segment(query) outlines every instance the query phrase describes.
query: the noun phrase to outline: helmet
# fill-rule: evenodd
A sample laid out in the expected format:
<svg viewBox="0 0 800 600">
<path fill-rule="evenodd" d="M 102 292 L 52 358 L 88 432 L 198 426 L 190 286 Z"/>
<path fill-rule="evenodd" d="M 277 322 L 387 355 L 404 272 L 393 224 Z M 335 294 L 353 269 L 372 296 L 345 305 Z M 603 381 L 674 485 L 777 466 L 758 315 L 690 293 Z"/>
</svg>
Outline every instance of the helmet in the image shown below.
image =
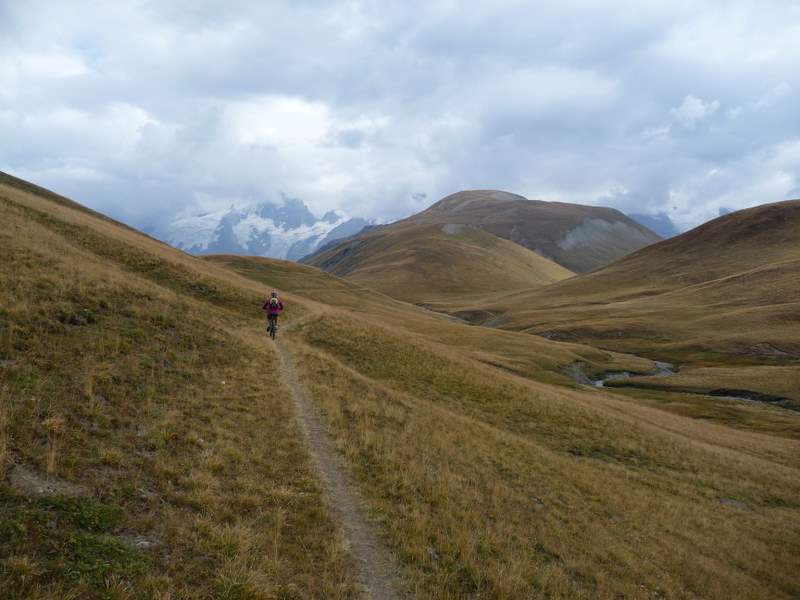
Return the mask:
<svg viewBox="0 0 800 600">
<path fill-rule="evenodd" d="M 278 294 L 276 290 L 272 290 L 271 295 L 272 298 L 277 298 L 278 296 Z"/>
</svg>

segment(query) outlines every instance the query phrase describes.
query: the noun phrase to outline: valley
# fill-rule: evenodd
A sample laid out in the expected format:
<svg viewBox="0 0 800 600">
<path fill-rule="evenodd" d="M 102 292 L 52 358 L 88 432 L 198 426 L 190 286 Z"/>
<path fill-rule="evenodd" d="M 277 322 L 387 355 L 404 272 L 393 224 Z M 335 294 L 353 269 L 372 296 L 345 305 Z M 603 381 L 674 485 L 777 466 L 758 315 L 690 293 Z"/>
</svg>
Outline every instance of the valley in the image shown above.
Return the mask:
<svg viewBox="0 0 800 600">
<path fill-rule="evenodd" d="M 736 401 L 711 393 L 716 390 L 750 390 L 798 402 L 797 201 L 730 214 L 685 235 L 661 242 L 631 225 L 592 226 L 604 236 L 602 258 L 591 258 L 586 244 L 562 244 L 586 217 L 559 213 L 566 224 L 534 250 L 511 239 L 475 196 L 450 199 L 429 215 L 343 240 L 306 263 L 232 255 L 190 256 L 33 185 L 6 176 L 0 182 L 0 247 L 5 258 L 0 267 L 0 586 L 10 598 L 334 598 L 383 597 L 364 556 L 384 554 L 397 598 L 793 598 L 800 593 L 795 563 L 800 547 L 800 414 L 769 403 Z M 287 306 L 276 345 L 265 337 L 261 303 L 272 288 L 279 290 Z M 50 482 L 50 491 L 21 484 L 24 478 Z M 469 223 L 459 222 L 452 209 L 471 213 Z M 636 376 L 590 383 L 623 371 Z M 330 274 L 312 265 L 329 260 Z M 607 232 L 625 231 L 622 241 Z"/>
<path fill-rule="evenodd" d="M 724 216 L 684 234 L 640 250 L 604 268 L 542 289 L 521 290 L 486 302 L 432 303 L 430 308 L 456 315 L 485 314 L 494 326 L 559 340 L 588 343 L 594 346 L 650 357 L 682 365 L 676 377 L 651 377 L 617 381 L 614 385 L 638 385 L 654 389 L 712 392 L 719 396 L 725 389 L 785 401 L 796 408 L 800 402 L 800 265 L 800 201 L 769 204 Z"/>
</svg>

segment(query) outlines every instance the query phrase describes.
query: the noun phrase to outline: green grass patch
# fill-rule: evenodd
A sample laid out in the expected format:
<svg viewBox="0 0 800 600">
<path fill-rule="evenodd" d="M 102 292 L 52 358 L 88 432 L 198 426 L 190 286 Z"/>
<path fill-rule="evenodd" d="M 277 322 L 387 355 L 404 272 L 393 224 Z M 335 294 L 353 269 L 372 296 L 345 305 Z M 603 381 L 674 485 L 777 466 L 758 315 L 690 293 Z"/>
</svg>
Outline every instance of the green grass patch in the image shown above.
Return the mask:
<svg viewBox="0 0 800 600">
<path fill-rule="evenodd" d="M 645 453 L 636 448 L 628 448 L 607 444 L 580 443 L 571 445 L 567 447 L 567 452 L 575 456 L 594 459 L 622 464 L 631 467 L 652 467 L 657 465 L 656 461 Z"/>
<path fill-rule="evenodd" d="M 87 498 L 56 497 L 37 499 L 30 499 L 17 494 L 5 485 L 0 484 L 0 588 L 7 594 L 3 598 L 26 598 L 31 591 L 35 579 L 37 586 L 60 585 L 66 577 L 87 598 L 104 597 L 107 581 L 111 578 L 132 583 L 145 572 L 150 564 L 149 558 L 113 535 L 124 523 L 122 507 Z"/>
</svg>

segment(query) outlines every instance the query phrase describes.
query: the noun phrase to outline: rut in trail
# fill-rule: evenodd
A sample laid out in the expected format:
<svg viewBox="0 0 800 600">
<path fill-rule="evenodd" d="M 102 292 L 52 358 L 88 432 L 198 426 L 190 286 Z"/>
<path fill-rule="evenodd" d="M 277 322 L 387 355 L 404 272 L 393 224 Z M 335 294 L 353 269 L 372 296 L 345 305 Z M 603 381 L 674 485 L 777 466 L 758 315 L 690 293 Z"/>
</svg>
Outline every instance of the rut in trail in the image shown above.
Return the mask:
<svg viewBox="0 0 800 600">
<path fill-rule="evenodd" d="M 362 508 L 363 504 L 350 483 L 343 461 L 337 454 L 328 435 L 316 414 L 312 403 L 299 382 L 290 356 L 280 342 L 275 345 L 295 407 L 300 424 L 307 441 L 309 453 L 319 472 L 324 492 L 340 524 L 351 555 L 355 563 L 360 581 L 364 589 L 365 597 L 374 600 L 406 598 L 399 581 L 399 568 L 393 555 L 379 538 L 373 526 L 365 519 Z"/>
</svg>

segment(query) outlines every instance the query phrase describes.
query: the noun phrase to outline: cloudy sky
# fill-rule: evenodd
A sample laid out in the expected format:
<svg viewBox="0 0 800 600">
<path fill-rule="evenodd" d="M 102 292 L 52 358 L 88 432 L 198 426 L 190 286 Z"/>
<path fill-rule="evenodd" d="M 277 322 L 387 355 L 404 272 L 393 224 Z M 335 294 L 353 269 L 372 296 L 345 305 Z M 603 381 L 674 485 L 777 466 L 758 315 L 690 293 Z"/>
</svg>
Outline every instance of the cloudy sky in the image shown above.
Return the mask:
<svg viewBox="0 0 800 600">
<path fill-rule="evenodd" d="M 286 195 L 303 199 L 317 214 L 338 207 L 353 215 L 386 219 L 406 215 L 457 189 L 500 188 L 535 198 L 610 205 L 632 213 L 667 214 L 681 230 L 730 210 L 800 195 L 800 3 L 793 1 L 504 1 L 231 1 L 183 0 L 84 2 L 0 0 L 0 169 L 51 188 L 142 228 L 176 216 Z"/>
</svg>

